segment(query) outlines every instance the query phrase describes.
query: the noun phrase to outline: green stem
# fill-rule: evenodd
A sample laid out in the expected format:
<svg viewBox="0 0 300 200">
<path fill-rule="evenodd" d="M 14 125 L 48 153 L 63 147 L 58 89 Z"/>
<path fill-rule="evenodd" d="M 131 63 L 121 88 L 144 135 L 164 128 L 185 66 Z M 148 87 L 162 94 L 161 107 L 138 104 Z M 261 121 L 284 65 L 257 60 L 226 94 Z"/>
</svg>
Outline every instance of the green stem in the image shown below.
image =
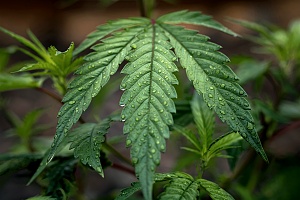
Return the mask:
<svg viewBox="0 0 300 200">
<path fill-rule="evenodd" d="M 129 161 L 131 160 L 125 157 L 112 146 L 106 142 L 104 144 L 103 142 L 103 147 L 105 148 L 114 155 L 121 160 L 130 165 L 132 165 L 131 161 Z"/>
<path fill-rule="evenodd" d="M 138 3 L 141 15 L 141 17 L 146 17 L 150 19 L 152 15 L 153 10 L 155 2 L 155 0 L 139 0 L 137 1 Z"/>
</svg>

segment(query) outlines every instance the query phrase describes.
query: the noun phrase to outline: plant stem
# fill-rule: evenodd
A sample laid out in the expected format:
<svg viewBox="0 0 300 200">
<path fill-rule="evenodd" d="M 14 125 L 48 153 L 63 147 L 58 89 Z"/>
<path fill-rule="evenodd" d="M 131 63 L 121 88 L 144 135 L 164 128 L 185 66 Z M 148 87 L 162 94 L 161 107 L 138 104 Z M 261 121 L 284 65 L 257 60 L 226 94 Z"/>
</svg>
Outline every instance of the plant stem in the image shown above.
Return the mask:
<svg viewBox="0 0 300 200">
<path fill-rule="evenodd" d="M 103 145 L 104 149 L 105 148 L 114 155 L 121 160 L 130 165 L 132 165 L 131 161 L 127 158 L 125 157 L 112 146 L 106 142 L 104 142 Z"/>
<path fill-rule="evenodd" d="M 113 163 L 111 167 L 117 169 L 128 173 L 133 175 L 134 177 L 135 175 L 135 171 L 131 169 L 128 168 L 116 163 Z"/>
<path fill-rule="evenodd" d="M 138 3 L 141 16 L 142 17 L 147 17 L 146 14 L 144 0 L 139 0 L 137 1 Z"/>
<path fill-rule="evenodd" d="M 40 87 L 38 88 L 36 88 L 36 90 L 48 95 L 49 96 L 54 99 L 60 103 L 62 103 L 62 98 L 58 95 L 44 88 Z"/>
<path fill-rule="evenodd" d="M 151 18 L 151 17 L 153 10 L 155 2 L 155 0 L 139 0 L 137 1 L 138 3 L 141 15 L 141 17 L 144 17 Z"/>
</svg>

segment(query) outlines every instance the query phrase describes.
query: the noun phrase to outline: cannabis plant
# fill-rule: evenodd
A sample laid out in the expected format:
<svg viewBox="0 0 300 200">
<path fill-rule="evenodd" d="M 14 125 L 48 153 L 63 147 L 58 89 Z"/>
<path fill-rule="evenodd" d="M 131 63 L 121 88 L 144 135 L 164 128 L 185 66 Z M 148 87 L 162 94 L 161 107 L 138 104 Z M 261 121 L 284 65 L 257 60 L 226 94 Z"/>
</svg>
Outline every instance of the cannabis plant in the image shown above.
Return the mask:
<svg viewBox="0 0 300 200">
<path fill-rule="evenodd" d="M 104 177 L 103 166 L 110 166 L 102 149 L 113 149 L 105 139 L 112 122 L 121 120 L 124 124 L 123 132 L 126 136 L 126 147 L 130 147 L 130 158 L 139 182 L 134 182 L 131 187 L 122 190 L 117 199 L 125 199 L 137 191 L 141 189 L 145 200 L 152 199 L 153 184 L 157 182 L 167 182 L 164 192 L 159 195 L 159 199 L 195 199 L 201 196 L 199 192 L 205 191 L 214 199 L 234 199 L 231 195 L 219 187 L 216 183 L 203 179 L 201 174 L 196 178 L 183 172 L 156 173 L 156 167 L 161 163 L 161 153 L 166 151 L 166 141 L 170 136 L 170 131 L 181 133 L 193 144 L 195 148 L 184 148 L 197 155 L 202 164 L 202 171 L 207 168 L 207 164 L 212 158 L 223 156 L 222 150 L 229 148 L 243 137 L 267 162 L 267 157 L 263 149 L 256 131 L 253 118 L 250 113 L 250 106 L 246 98 L 247 94 L 238 83 L 239 78 L 235 74 L 227 65 L 229 58 L 218 50 L 222 47 L 209 41 L 209 37 L 201 34 L 196 30 L 192 30 L 182 27 L 182 25 L 197 25 L 212 28 L 234 36 L 238 36 L 210 17 L 201 13 L 184 10 L 164 15 L 156 19 L 142 17 L 114 20 L 100 26 L 92 33 L 76 49 L 72 43 L 66 52 L 59 52 L 55 47 L 51 47 L 47 50 L 41 45 L 34 35 L 29 32 L 32 42 L 3 28 L 0 30 L 13 37 L 34 51 L 35 54 L 23 49 L 22 51 L 37 61 L 33 64 L 29 64 L 18 71 L 25 72 L 34 70 L 34 73 L 26 74 L 32 81 L 39 84 L 30 84 L 26 86 L 37 88 L 45 92 L 39 79 L 49 77 L 51 78 L 57 91 L 63 95 L 62 106 L 58 114 L 58 121 L 53 143 L 42 159 L 39 167 L 30 182 L 43 175 L 43 171 L 49 171 L 45 174 L 52 183 L 44 194 L 50 196 L 64 199 L 70 190 L 68 184 L 74 180 L 73 176 L 63 176 L 70 173 L 78 160 L 84 165 L 88 166 Z M 116 111 L 98 123 L 87 123 L 82 117 L 83 112 L 87 110 L 92 100 L 117 72 L 125 75 L 119 87 L 123 92 L 119 105 L 123 107 L 121 112 Z M 180 84 L 174 73 L 180 70 L 185 70 L 187 77 L 191 82 L 196 92 L 191 104 L 191 109 L 198 133 L 191 132 L 184 127 L 175 123 L 173 117 L 176 112 L 176 105 L 173 101 L 177 96 L 174 84 Z M 213 140 L 214 116 L 213 111 L 219 116 L 220 120 L 230 127 L 231 131 Z M 74 156 L 69 156 L 64 159 L 58 159 L 52 164 L 51 160 L 69 143 Z M 90 47 L 93 51 L 82 58 L 77 56 Z M 5 88 L 13 82 L 1 82 L 1 87 Z M 68 75 L 75 71 L 76 76 L 70 79 Z M 80 124 L 75 129 L 71 129 L 79 120 Z M 19 85 L 15 84 L 10 88 L 17 89 Z M 69 182 L 63 181 L 59 177 L 69 180 Z M 42 157 L 29 158 L 36 160 Z M 58 100 L 58 96 L 50 95 Z"/>
</svg>

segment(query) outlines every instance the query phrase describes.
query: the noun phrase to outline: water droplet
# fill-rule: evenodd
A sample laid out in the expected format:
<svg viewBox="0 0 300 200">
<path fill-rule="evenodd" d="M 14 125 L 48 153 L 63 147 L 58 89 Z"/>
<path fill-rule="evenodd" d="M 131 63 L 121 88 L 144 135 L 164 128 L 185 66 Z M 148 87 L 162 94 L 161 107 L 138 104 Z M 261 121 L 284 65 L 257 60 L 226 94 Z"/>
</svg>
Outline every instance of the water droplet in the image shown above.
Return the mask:
<svg viewBox="0 0 300 200">
<path fill-rule="evenodd" d="M 139 121 L 139 118 L 137 117 L 134 119 L 137 121 Z"/>
<path fill-rule="evenodd" d="M 134 50 L 135 48 L 136 50 L 137 46 L 136 44 L 132 44 L 131 46 Z"/>
<path fill-rule="evenodd" d="M 137 164 L 138 160 L 138 158 L 132 158 L 132 162 L 133 164 Z"/>
<path fill-rule="evenodd" d="M 155 149 L 151 149 L 150 151 L 153 155 L 156 151 Z"/>
<path fill-rule="evenodd" d="M 208 88 L 211 90 L 213 90 L 215 88 L 211 86 L 211 87 Z"/>
<path fill-rule="evenodd" d="M 240 90 L 239 93 L 241 95 L 245 94 L 244 93 L 244 91 Z"/>
<path fill-rule="evenodd" d="M 127 139 L 126 142 L 126 146 L 130 146 L 132 143 L 133 142 L 129 139 Z"/>
<path fill-rule="evenodd" d="M 247 129 L 249 130 L 253 130 L 254 129 L 254 125 L 252 123 L 248 122 L 247 123 Z"/>
<path fill-rule="evenodd" d="M 209 99 L 210 98 L 213 98 L 213 95 L 212 94 L 208 94 Z"/>
<path fill-rule="evenodd" d="M 120 104 L 121 107 L 124 107 L 126 105 L 124 104 Z"/>
<path fill-rule="evenodd" d="M 221 110 L 220 109 L 220 113 L 224 115 L 226 114 L 225 111 Z"/>
<path fill-rule="evenodd" d="M 225 86 L 225 84 L 221 84 L 221 87 L 224 88 Z"/>
<path fill-rule="evenodd" d="M 76 103 L 77 102 L 73 100 L 68 102 L 70 103 L 68 104 L 72 105 Z"/>
</svg>

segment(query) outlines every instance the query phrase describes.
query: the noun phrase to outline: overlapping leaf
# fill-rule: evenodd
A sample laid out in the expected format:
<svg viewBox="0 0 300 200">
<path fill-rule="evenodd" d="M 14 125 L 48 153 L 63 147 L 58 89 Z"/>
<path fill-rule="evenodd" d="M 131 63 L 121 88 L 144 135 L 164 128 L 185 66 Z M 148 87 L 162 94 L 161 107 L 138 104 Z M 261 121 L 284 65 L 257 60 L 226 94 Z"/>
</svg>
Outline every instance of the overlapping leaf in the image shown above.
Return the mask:
<svg viewBox="0 0 300 200">
<path fill-rule="evenodd" d="M 105 39 L 99 44 L 92 48 L 96 51 L 87 55 L 84 60 L 88 61 L 76 71 L 77 77 L 69 84 L 69 90 L 63 99 L 64 104 L 58 114 L 58 118 L 59 118 L 55 136 L 51 151 L 49 155 L 49 162 L 54 155 L 54 154 L 57 147 L 69 130 L 71 129 L 72 125 L 78 121 L 83 111 L 87 110 L 92 98 L 96 96 L 100 90 L 108 81 L 111 75 L 113 75 L 117 70 L 120 64 L 128 53 L 131 48 L 130 46 L 136 39 L 136 35 L 143 30 L 143 26 L 139 27 L 135 27 L 116 33 L 111 37 Z"/>
<path fill-rule="evenodd" d="M 141 18 L 130 18 L 128 19 L 121 19 L 107 22 L 107 23 L 98 27 L 97 26 L 97 30 L 89 34 L 85 40 L 74 50 L 73 54 L 74 56 L 85 50 L 108 35 L 116 31 L 121 29 L 125 29 L 136 26 L 143 26 L 144 24 L 149 22 L 149 20 Z"/>
<path fill-rule="evenodd" d="M 231 195 L 221 188 L 215 183 L 204 179 L 198 179 L 197 181 L 202 188 L 206 190 L 207 193 L 208 191 L 209 196 L 214 200 L 234 200 L 234 199 Z"/>
<path fill-rule="evenodd" d="M 169 131 L 168 126 L 173 123 L 171 112 L 175 112 L 175 107 L 171 98 L 176 98 L 176 92 L 172 84 L 176 84 L 177 80 L 173 73 L 177 68 L 173 61 L 177 59 L 174 54 L 170 49 L 172 48 L 167 39 L 159 30 L 156 25 L 149 25 L 143 34 L 138 35 L 138 41 L 132 45 L 133 49 L 130 53 L 127 58 L 129 62 L 121 72 L 127 74 L 122 82 L 121 89 L 125 91 L 122 96 L 119 104 L 124 107 L 121 118 L 125 121 L 124 128 L 124 133 L 128 135 L 126 143 L 131 147 L 131 157 L 142 186 L 143 192 L 145 199 L 151 199 L 152 187 L 154 179 L 154 172 L 156 167 L 160 161 L 160 152 L 165 150 L 165 138 L 169 138 Z"/>
<path fill-rule="evenodd" d="M 167 14 L 160 17 L 156 20 L 159 22 L 171 24 L 191 24 L 203 26 L 210 28 L 212 28 L 223 32 L 234 36 L 238 36 L 237 34 L 225 27 L 217 21 L 213 20 L 211 16 L 205 15 L 200 12 L 196 11 L 181 10 L 183 11 L 179 11 Z"/>
<path fill-rule="evenodd" d="M 244 98 L 247 96 L 245 92 L 237 82 L 238 78 L 226 64 L 229 60 L 226 56 L 219 52 L 220 46 L 207 41 L 208 37 L 199 34 L 195 31 L 184 29 L 180 27 L 160 23 L 160 27 L 165 30 L 165 32 L 175 50 L 176 55 L 180 58 L 181 65 L 186 69 L 188 78 L 193 82 L 195 88 L 199 94 L 203 93 L 203 97 L 209 107 L 215 110 L 222 121 L 227 123 L 233 130 L 239 132 L 244 139 L 248 141 L 255 150 L 267 161 L 267 157 L 259 140 L 254 124 L 254 121 L 249 111 L 250 107 L 248 101 Z"/>
<path fill-rule="evenodd" d="M 175 173 L 175 177 L 171 179 L 170 183 L 165 186 L 165 191 L 160 195 L 159 199 L 162 200 L 171 200 L 169 199 L 176 200 L 192 200 L 196 199 L 199 195 L 198 187 L 199 187 L 197 182 L 189 175 L 181 172 Z"/>
<path fill-rule="evenodd" d="M 83 164 L 87 164 L 93 168 L 97 172 L 102 176 L 104 176 L 102 167 L 100 161 L 100 151 L 102 144 L 105 140 L 105 136 L 110 126 L 111 119 L 107 119 L 98 124 L 94 123 L 87 123 L 80 126 L 68 134 L 67 139 L 71 144 L 70 149 L 74 149 L 74 156 L 79 159 Z"/>
</svg>

